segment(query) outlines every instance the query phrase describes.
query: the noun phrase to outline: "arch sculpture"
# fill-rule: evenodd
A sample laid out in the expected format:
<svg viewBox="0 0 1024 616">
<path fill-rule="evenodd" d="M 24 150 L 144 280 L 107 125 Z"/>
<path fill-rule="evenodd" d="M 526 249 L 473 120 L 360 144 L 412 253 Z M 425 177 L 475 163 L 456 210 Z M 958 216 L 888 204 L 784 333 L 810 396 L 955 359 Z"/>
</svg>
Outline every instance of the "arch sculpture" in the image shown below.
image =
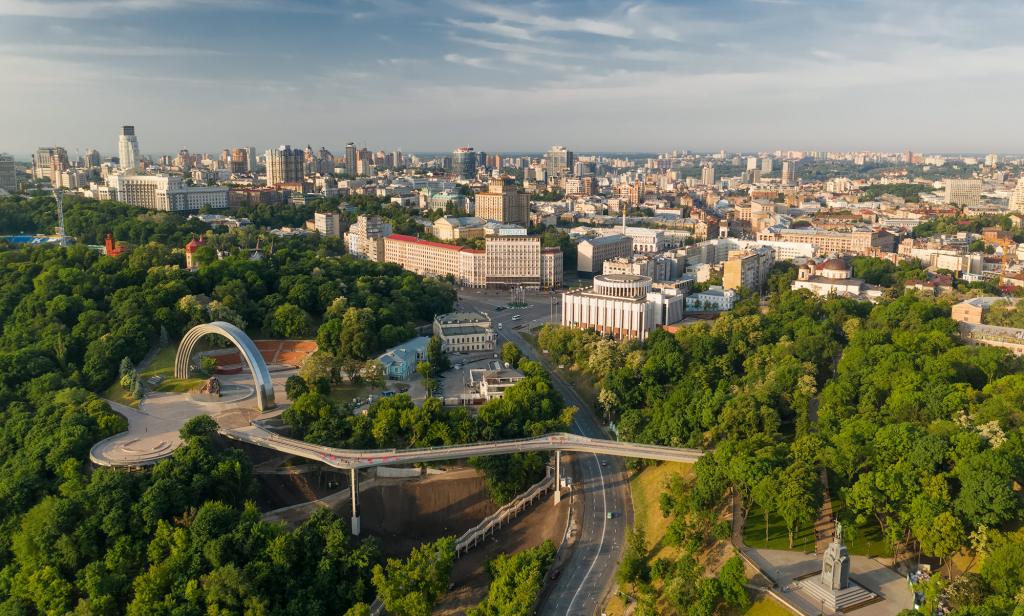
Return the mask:
<svg viewBox="0 0 1024 616">
<path fill-rule="evenodd" d="M 197 325 L 187 332 L 180 343 L 175 360 L 175 378 L 188 379 L 190 375 L 189 363 L 193 348 L 202 337 L 209 334 L 218 334 L 226 337 L 237 347 L 247 363 L 253 375 L 256 387 L 257 405 L 260 410 L 272 409 L 276 405 L 272 381 L 266 364 L 260 352 L 252 341 L 241 329 L 227 322 L 219 321 L 210 323 Z"/>
</svg>

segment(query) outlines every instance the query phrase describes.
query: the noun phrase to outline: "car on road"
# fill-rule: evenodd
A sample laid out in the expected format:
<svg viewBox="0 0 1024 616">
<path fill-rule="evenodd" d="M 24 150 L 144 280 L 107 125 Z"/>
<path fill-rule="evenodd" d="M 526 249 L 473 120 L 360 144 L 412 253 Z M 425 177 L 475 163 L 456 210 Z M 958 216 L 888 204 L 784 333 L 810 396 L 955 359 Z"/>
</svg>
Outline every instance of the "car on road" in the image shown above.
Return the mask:
<svg viewBox="0 0 1024 616">
<path fill-rule="evenodd" d="M 607 460 L 601 460 L 601 465 L 603 466 L 607 466 Z"/>
<path fill-rule="evenodd" d="M 516 315 L 512 317 L 513 322 L 514 321 L 519 320 L 522 318 L 522 315 Z"/>
<path fill-rule="evenodd" d="M 499 330 L 502 329 L 502 324 L 500 323 L 498 324 Z"/>
<path fill-rule="evenodd" d="M 495 309 L 495 311 L 501 311 L 505 310 L 505 308 L 500 306 L 497 306 Z"/>
<path fill-rule="evenodd" d="M 457 351 L 452 354 L 455 356 L 459 356 L 460 354 L 461 353 Z"/>
<path fill-rule="evenodd" d="M 556 580 L 559 578 L 561 571 L 560 569 L 555 569 L 552 573 L 550 577 L 551 580 Z"/>
</svg>

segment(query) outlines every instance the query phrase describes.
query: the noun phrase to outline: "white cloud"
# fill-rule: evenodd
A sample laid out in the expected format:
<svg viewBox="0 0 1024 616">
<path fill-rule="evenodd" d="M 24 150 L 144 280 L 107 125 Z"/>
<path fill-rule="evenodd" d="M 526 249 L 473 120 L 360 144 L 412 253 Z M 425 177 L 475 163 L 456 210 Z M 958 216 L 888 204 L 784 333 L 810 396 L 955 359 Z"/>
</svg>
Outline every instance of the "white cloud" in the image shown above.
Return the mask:
<svg viewBox="0 0 1024 616">
<path fill-rule="evenodd" d="M 444 59 L 449 62 L 471 66 L 477 68 L 490 68 L 487 60 L 482 58 L 471 58 L 460 55 L 460 54 L 451 53 L 444 56 Z"/>
</svg>

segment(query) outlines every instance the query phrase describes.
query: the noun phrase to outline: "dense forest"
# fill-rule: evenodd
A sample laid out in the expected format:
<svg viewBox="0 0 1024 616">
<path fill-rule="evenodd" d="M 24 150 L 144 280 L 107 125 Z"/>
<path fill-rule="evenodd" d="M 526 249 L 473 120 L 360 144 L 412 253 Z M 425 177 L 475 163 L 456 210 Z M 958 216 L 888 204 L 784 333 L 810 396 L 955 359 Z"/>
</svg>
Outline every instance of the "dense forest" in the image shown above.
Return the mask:
<svg viewBox="0 0 1024 616">
<path fill-rule="evenodd" d="M 675 517 L 666 539 L 698 545 L 718 522 L 711 511 L 731 485 L 742 495 L 744 510 L 783 516 L 791 539 L 814 521 L 824 496 L 818 468 L 827 468 L 832 494 L 851 540 L 870 525 L 883 534 L 886 553 L 900 561 L 919 553 L 951 568 L 951 558 L 962 550 L 974 554 L 973 567 L 951 587 L 951 600 L 966 614 L 1009 615 L 1024 584 L 1024 534 L 1019 532 L 1024 510 L 1016 485 L 1024 481 L 1024 438 L 1021 434 L 1024 375 L 1020 359 L 1007 349 L 963 344 L 947 299 L 897 293 L 876 305 L 838 298 L 820 298 L 806 291 L 786 291 L 793 268 L 780 262 L 767 286 L 775 290 L 766 314 L 748 299 L 709 326 L 697 323 L 672 334 L 656 329 L 647 340 L 616 343 L 593 332 L 545 326 L 537 340 L 561 364 L 577 364 L 602 379 L 598 406 L 617 423 L 621 438 L 639 442 L 716 449 L 694 466 L 695 482 L 685 495 L 665 502 L 665 512 Z M 664 571 L 688 571 L 689 565 L 666 563 Z"/>
<path fill-rule="evenodd" d="M 64 205 L 68 231 L 84 241 L 69 247 L 12 245 L 0 247 L 0 503 L 0 614 L 190 615 L 209 614 L 328 614 L 374 597 L 370 572 L 381 556 L 374 539 L 350 545 L 348 525 L 324 510 L 293 532 L 259 522 L 259 513 L 249 502 L 255 488 L 249 462 L 236 450 L 218 450 L 210 440 L 210 429 L 182 430 L 189 445 L 145 472 L 101 468 L 89 473 L 88 453 L 93 443 L 124 430 L 126 422 L 93 393 L 111 385 L 125 356 L 138 363 L 164 330 L 174 338 L 195 324 L 219 318 L 274 335 L 311 335 L 310 324 L 336 317 L 359 322 L 362 347 L 346 351 L 356 359 L 411 336 L 413 324 L 450 310 L 456 294 L 449 283 L 417 276 L 396 266 L 355 260 L 342 254 L 341 241 L 312 234 L 295 240 L 269 237 L 254 229 L 233 232 L 175 215 L 68 197 Z M 0 223 L 10 232 L 51 232 L 56 216 L 52 198 L 0 198 Z M 186 271 L 182 248 L 192 235 L 204 234 L 208 245 L 199 251 L 200 269 Z M 85 244 L 102 241 L 108 232 L 132 249 L 125 257 L 106 256 Z M 287 217 L 284 208 L 261 206 L 250 216 Z M 251 251 L 262 240 L 262 256 L 254 260 Z"/>
</svg>

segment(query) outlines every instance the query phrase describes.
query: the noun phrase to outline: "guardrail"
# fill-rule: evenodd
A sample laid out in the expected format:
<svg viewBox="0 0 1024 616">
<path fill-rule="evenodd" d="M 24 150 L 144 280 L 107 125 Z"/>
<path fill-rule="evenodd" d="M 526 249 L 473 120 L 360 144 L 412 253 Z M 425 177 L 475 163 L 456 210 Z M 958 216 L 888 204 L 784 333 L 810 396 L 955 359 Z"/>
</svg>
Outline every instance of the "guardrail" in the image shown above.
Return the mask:
<svg viewBox="0 0 1024 616">
<path fill-rule="evenodd" d="M 365 450 L 348 450 L 318 446 L 303 442 L 266 433 L 260 434 L 249 428 L 239 429 L 221 429 L 220 433 L 230 438 L 316 460 L 335 467 L 344 469 L 373 467 L 385 464 L 426 462 L 529 451 L 547 451 L 562 450 L 692 463 L 705 454 L 703 450 L 690 449 L 588 438 L 568 433 L 553 433 L 538 437 L 447 446 L 439 446 L 407 449 Z"/>
<path fill-rule="evenodd" d="M 479 524 L 466 532 L 456 541 L 456 556 L 476 545 L 479 540 L 485 538 L 489 530 L 493 536 L 495 528 L 500 529 L 503 523 L 507 522 L 509 518 L 514 517 L 543 492 L 552 487 L 555 479 L 551 467 L 547 467 L 548 471 L 545 478 L 486 518 Z"/>
</svg>

